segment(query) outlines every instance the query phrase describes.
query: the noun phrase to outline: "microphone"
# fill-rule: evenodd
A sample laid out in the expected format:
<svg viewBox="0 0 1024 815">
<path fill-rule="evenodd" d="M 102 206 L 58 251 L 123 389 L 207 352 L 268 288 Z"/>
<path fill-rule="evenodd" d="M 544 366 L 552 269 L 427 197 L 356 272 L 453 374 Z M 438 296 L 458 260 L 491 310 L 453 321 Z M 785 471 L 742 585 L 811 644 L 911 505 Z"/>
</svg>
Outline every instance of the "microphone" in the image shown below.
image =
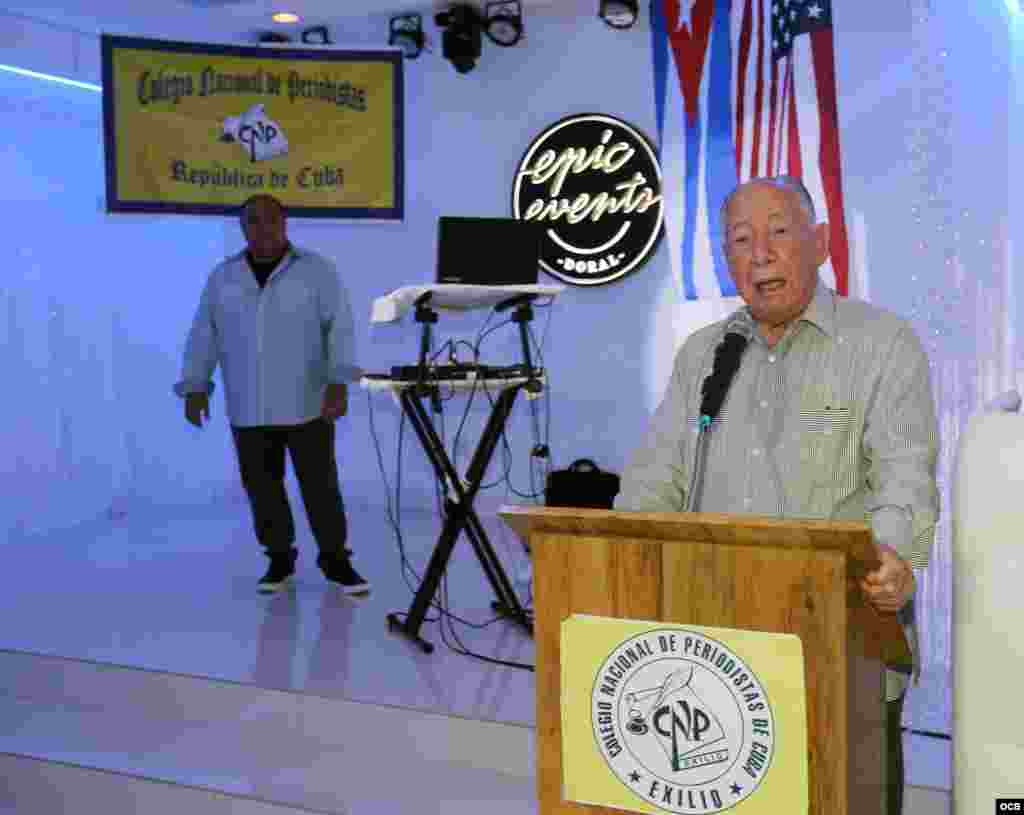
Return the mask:
<svg viewBox="0 0 1024 815">
<path fill-rule="evenodd" d="M 720 411 L 731 383 L 740 365 L 741 358 L 753 333 L 753 326 L 746 314 L 739 314 L 727 323 L 723 338 L 716 349 L 711 372 L 704 380 L 701 391 L 702 395 L 699 420 L 699 430 L 689 488 L 686 495 L 685 512 L 695 512 L 699 510 L 702 496 L 708 434 L 712 423 Z"/>
<path fill-rule="evenodd" d="M 705 378 L 701 389 L 702 399 L 700 409 L 700 419 L 701 429 L 705 429 L 718 416 L 732 381 L 740 365 L 741 359 L 754 329 L 747 318 L 743 315 L 734 318 L 728 323 L 722 340 L 716 349 L 711 373 Z"/>
</svg>

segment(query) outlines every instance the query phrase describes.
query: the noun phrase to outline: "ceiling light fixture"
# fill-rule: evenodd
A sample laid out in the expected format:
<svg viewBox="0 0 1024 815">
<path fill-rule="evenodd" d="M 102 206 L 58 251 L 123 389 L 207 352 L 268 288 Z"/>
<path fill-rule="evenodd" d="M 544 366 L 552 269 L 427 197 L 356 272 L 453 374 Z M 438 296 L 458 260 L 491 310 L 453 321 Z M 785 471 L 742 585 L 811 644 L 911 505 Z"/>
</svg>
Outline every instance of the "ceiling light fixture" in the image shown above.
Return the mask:
<svg viewBox="0 0 1024 815">
<path fill-rule="evenodd" d="M 418 13 L 410 13 L 390 17 L 388 45 L 399 47 L 403 51 L 405 58 L 414 59 L 419 56 L 424 47 L 425 37 L 422 27 L 422 16 Z"/>
<path fill-rule="evenodd" d="M 299 15 L 292 12 L 275 12 L 272 16 L 272 18 L 275 22 L 283 24 L 289 24 L 296 23 L 300 21 Z"/>
<path fill-rule="evenodd" d="M 635 25 L 639 12 L 639 5 L 638 0 L 601 0 L 599 10 L 599 17 L 609 26 L 616 29 L 627 29 Z"/>
<path fill-rule="evenodd" d="M 481 30 L 482 22 L 476 8 L 467 4 L 454 4 L 448 11 L 435 14 L 435 24 L 444 29 L 442 37 L 443 56 L 451 62 L 458 73 L 464 74 L 473 70 L 481 54 Z"/>
<path fill-rule="evenodd" d="M 492 42 L 500 46 L 509 47 L 516 45 L 521 39 L 523 31 L 521 3 L 517 0 L 493 0 L 487 3 L 485 14 L 484 32 Z"/>
</svg>

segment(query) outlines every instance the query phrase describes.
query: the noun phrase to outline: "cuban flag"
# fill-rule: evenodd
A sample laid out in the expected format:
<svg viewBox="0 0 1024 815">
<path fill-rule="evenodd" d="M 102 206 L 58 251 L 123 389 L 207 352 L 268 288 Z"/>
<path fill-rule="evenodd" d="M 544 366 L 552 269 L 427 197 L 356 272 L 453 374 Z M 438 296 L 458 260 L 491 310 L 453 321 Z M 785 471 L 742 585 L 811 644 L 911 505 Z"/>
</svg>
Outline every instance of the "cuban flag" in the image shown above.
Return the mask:
<svg viewBox="0 0 1024 815">
<path fill-rule="evenodd" d="M 830 259 L 821 270 L 822 280 L 841 295 L 849 294 L 849 246 L 843 200 L 832 25 L 831 0 L 651 0 L 655 100 L 665 199 L 665 221 L 673 270 L 687 300 L 736 295 L 722 249 L 721 202 L 737 183 L 761 176 L 786 174 L 801 178 L 814 200 L 818 220 L 830 223 Z"/>
</svg>

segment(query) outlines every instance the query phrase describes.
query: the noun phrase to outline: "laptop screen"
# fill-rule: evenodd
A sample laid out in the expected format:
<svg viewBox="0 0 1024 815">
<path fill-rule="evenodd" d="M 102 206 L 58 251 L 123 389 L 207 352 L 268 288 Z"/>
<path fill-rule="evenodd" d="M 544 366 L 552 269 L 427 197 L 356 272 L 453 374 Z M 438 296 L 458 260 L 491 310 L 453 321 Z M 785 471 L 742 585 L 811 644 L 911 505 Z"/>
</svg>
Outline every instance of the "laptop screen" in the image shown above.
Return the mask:
<svg viewBox="0 0 1024 815">
<path fill-rule="evenodd" d="M 512 218 L 442 216 L 439 220 L 436 282 L 472 285 L 532 285 L 538 282 L 541 225 Z"/>
</svg>

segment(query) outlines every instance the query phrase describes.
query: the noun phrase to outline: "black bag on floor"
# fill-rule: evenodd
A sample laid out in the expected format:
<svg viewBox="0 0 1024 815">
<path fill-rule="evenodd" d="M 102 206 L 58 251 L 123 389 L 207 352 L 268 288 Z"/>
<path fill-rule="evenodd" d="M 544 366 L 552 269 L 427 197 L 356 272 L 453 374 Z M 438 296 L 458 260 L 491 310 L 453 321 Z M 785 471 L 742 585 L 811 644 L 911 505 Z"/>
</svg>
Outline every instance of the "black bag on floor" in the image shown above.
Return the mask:
<svg viewBox="0 0 1024 815">
<path fill-rule="evenodd" d="M 616 474 L 600 470 L 594 461 L 589 459 L 577 459 L 567 469 L 551 471 L 547 478 L 545 493 L 546 506 L 612 509 L 614 498 L 620 490 L 620 478 Z"/>
</svg>

